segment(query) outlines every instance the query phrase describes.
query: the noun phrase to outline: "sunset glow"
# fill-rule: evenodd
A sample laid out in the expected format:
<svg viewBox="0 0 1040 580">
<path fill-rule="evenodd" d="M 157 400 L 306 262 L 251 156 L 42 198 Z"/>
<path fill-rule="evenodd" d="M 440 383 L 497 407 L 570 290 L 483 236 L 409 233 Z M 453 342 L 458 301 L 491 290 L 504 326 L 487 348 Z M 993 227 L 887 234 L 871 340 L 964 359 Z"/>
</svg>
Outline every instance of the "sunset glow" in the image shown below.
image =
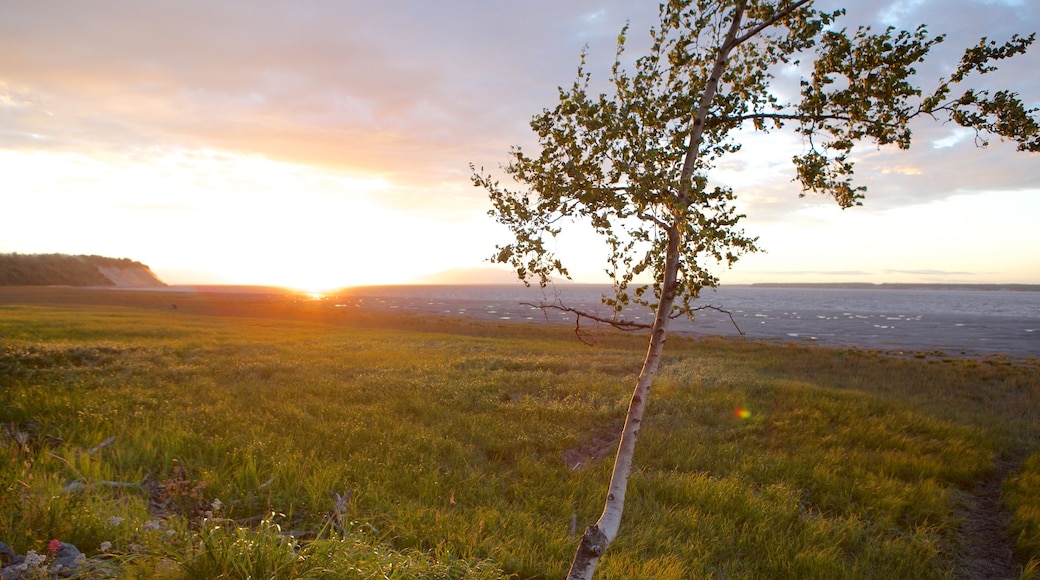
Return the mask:
<svg viewBox="0 0 1040 580">
<path fill-rule="evenodd" d="M 386 4 L 339 3 L 220 5 L 197 2 L 127 5 L 107 1 L 55 8 L 49 2 L 9 4 L 0 26 L 0 252 L 94 254 L 140 260 L 171 284 L 214 283 L 276 285 L 316 292 L 350 285 L 404 283 L 449 270 L 481 268 L 507 233 L 487 216 L 488 200 L 469 181 L 469 162 L 495 170 L 512 145 L 534 146 L 527 120 L 556 99 L 556 86 L 570 84 L 583 45 L 594 76 L 608 73 L 617 33 L 627 20 L 639 43 L 656 16 L 655 4 L 614 0 L 602 2 L 465 5 L 459 2 Z M 746 256 L 722 281 L 1010 282 L 1040 283 L 1040 264 L 1033 249 L 1040 246 L 1040 173 L 1036 158 L 999 142 L 978 150 L 972 136 L 949 127 L 921 124 L 911 150 L 860 150 L 856 176 L 869 189 L 864 207 L 841 211 L 826 199 L 799 198 L 790 159 L 803 146 L 795 135 L 746 133 L 742 152 L 719 165 L 713 179 L 737 190 L 748 230 L 768 253 Z M 1040 13 L 1034 3 L 955 0 L 939 12 L 926 3 L 861 1 L 847 3 L 849 24 L 911 26 L 925 21 L 934 32 L 949 32 L 949 50 L 975 43 L 980 36 L 999 38 L 1040 29 Z M 578 281 L 602 282 L 603 242 L 581 232 L 567 231 L 556 249 Z M 1034 50 L 992 76 L 1039 105 L 1040 51 Z M 959 55 L 951 53 L 922 68 L 921 75 L 942 76 Z M 799 72 L 790 66 L 777 76 L 777 92 L 796 90 Z"/>
</svg>

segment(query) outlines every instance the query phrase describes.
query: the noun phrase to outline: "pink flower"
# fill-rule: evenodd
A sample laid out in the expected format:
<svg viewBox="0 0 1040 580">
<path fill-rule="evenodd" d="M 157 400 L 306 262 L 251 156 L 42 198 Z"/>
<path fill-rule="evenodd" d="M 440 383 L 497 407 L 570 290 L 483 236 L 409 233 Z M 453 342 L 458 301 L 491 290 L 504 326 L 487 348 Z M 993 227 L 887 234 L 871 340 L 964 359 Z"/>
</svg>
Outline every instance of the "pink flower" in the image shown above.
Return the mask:
<svg viewBox="0 0 1040 580">
<path fill-rule="evenodd" d="M 58 552 L 62 547 L 62 543 L 56 539 L 52 539 L 48 544 L 48 549 L 49 553 L 54 554 Z"/>
</svg>

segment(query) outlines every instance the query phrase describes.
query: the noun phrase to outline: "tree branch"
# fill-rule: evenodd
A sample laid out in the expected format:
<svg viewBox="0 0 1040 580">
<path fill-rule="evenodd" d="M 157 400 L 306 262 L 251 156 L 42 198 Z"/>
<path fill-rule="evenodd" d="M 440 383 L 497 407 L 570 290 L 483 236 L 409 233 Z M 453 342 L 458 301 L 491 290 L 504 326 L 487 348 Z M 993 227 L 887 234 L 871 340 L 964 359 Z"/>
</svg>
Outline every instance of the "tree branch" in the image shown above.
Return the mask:
<svg viewBox="0 0 1040 580">
<path fill-rule="evenodd" d="M 762 22 L 742 35 L 733 39 L 733 44 L 738 45 L 752 38 L 764 30 L 790 15 L 794 11 L 804 5 L 811 3 L 813 0 L 798 0 L 798 1 L 777 13 L 772 17 Z"/>
<path fill-rule="evenodd" d="M 66 494 L 84 491 L 95 486 L 117 488 L 143 488 L 143 485 L 148 481 L 149 477 L 147 474 L 144 478 L 136 482 L 129 482 L 115 481 L 82 479 L 73 481 L 67 484 L 62 488 L 61 492 Z"/>
<path fill-rule="evenodd" d="M 729 54 L 736 45 L 734 40 L 739 29 L 747 4 L 746 0 L 741 0 L 734 8 L 733 20 L 716 56 L 712 71 L 703 90 L 698 107 L 694 114 L 688 148 L 685 154 L 680 178 L 678 195 L 680 199 L 692 200 L 690 193 L 691 181 L 700 152 L 701 143 L 710 105 L 717 92 Z"/>
<path fill-rule="evenodd" d="M 594 343 L 586 339 L 581 333 L 581 319 L 586 318 L 595 322 L 609 325 L 616 329 L 628 332 L 640 330 L 647 330 L 652 328 L 652 324 L 642 323 L 622 319 L 608 318 L 563 305 L 560 301 L 551 304 L 544 302 L 537 304 L 526 302 L 521 302 L 522 305 L 540 309 L 544 314 L 548 309 L 576 315 L 574 331 L 577 338 L 587 345 L 592 346 Z M 740 336 L 745 336 L 745 332 L 740 328 L 732 313 L 724 308 L 712 305 L 704 305 L 693 308 L 689 308 L 689 312 L 712 310 L 727 315 Z M 680 312 L 668 316 L 672 319 L 683 317 L 686 313 Z"/>
<path fill-rule="evenodd" d="M 519 304 L 540 309 L 545 314 L 547 310 L 555 310 L 566 313 L 570 313 L 575 315 L 575 324 L 574 331 L 578 339 L 586 345 L 592 346 L 594 343 L 586 339 L 581 333 L 580 323 L 583 317 L 596 322 L 610 325 L 616 329 L 628 332 L 640 330 L 647 330 L 652 328 L 651 324 L 642 323 L 621 319 L 607 318 L 581 310 L 566 306 L 558 301 L 552 304 L 544 302 L 537 304 L 525 302 Z"/>
<path fill-rule="evenodd" d="M 745 332 L 741 329 L 735 320 L 731 312 L 720 307 L 709 305 L 704 305 L 690 309 L 691 312 L 705 310 L 713 310 L 727 315 L 740 336 L 744 336 Z M 681 313 L 676 316 L 682 316 L 682 313 Z"/>
<path fill-rule="evenodd" d="M 816 122 L 826 120 L 831 120 L 847 122 L 854 121 L 851 117 L 844 115 L 831 114 L 827 115 L 809 115 L 793 113 L 750 113 L 750 114 L 720 117 L 708 123 L 708 126 L 715 126 L 724 125 L 732 123 L 740 123 L 747 120 L 762 119 L 792 120 L 805 121 L 807 120 Z M 897 124 L 891 124 L 891 126 L 900 126 Z"/>
<path fill-rule="evenodd" d="M 649 221 L 655 223 L 659 227 L 665 230 L 669 229 L 669 224 L 668 224 L 659 218 L 650 214 L 643 212 L 639 212 L 634 215 L 640 219 L 645 221 Z"/>
</svg>

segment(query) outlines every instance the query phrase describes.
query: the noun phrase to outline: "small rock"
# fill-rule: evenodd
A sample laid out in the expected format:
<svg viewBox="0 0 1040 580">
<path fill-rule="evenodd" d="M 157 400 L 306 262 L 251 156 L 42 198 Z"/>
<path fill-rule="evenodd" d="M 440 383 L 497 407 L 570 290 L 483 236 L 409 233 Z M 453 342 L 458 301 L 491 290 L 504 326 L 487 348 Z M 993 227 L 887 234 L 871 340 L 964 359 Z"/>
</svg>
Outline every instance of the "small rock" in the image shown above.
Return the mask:
<svg viewBox="0 0 1040 580">
<path fill-rule="evenodd" d="M 73 575 L 78 567 L 86 560 L 85 556 L 80 552 L 76 546 L 62 541 L 60 549 L 55 554 L 55 560 L 50 569 L 52 573 L 56 573 L 59 577 L 67 577 Z"/>
<path fill-rule="evenodd" d="M 2 569 L 0 573 L 0 580 L 20 580 L 26 571 L 33 577 L 39 573 L 39 566 L 46 565 L 46 557 L 31 551 L 26 555 L 16 555 L 10 547 L 0 541 L 0 565 Z M 53 562 L 45 570 L 56 577 L 69 577 L 74 575 L 78 572 L 78 568 L 86 561 L 86 557 L 72 544 L 60 542 L 59 548 L 55 550 Z"/>
</svg>

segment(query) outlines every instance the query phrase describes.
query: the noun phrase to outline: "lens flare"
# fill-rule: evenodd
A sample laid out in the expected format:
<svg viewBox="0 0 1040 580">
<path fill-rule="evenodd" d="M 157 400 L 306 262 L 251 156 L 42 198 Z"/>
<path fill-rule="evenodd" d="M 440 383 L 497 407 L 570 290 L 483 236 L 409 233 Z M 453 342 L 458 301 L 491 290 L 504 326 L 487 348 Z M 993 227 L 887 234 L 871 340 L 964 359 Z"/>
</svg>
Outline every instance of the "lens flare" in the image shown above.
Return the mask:
<svg viewBox="0 0 1040 580">
<path fill-rule="evenodd" d="M 746 419 L 750 418 L 752 414 L 750 410 L 742 407 L 734 409 L 734 415 L 739 419 Z"/>
</svg>

